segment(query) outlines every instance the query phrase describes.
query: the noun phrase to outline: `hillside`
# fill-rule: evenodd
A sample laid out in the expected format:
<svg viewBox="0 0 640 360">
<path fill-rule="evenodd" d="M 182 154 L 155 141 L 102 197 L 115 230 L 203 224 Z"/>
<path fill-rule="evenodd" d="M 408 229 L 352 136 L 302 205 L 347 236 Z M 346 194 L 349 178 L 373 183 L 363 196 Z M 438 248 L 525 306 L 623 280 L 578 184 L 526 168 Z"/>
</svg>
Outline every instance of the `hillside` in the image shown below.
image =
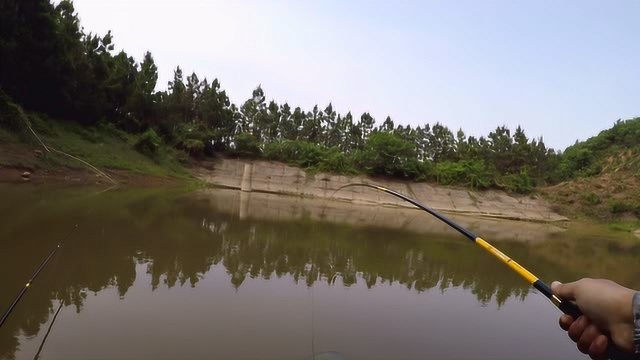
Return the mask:
<svg viewBox="0 0 640 360">
<path fill-rule="evenodd" d="M 605 220 L 638 220 L 640 216 L 640 118 L 623 121 L 619 121 L 611 128 L 603 131 L 596 136 L 567 148 L 563 155 L 563 160 L 560 166 L 566 177 L 572 179 L 540 190 L 556 205 L 557 209 L 564 214 L 572 217 L 584 215 Z"/>
<path fill-rule="evenodd" d="M 135 150 L 148 142 L 145 137 L 129 134 L 107 124 L 95 126 L 82 126 L 74 122 L 55 121 L 42 114 L 27 112 L 4 96 L 0 96 L 0 181 L 22 181 L 22 174 L 28 171 L 30 180 L 39 181 L 63 181 L 88 184 L 116 182 L 120 184 L 168 184 L 186 181 L 192 178 L 178 160 L 180 153 L 161 144 L 152 148 L 146 147 L 143 152 Z"/>
</svg>

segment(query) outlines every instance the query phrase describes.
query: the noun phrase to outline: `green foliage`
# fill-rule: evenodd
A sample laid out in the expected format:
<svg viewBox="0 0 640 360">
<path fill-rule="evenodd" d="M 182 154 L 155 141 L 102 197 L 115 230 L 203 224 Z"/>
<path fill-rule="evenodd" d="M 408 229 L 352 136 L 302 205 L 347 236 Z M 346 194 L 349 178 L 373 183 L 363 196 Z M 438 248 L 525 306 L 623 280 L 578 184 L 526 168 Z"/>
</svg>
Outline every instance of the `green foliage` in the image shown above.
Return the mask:
<svg viewBox="0 0 640 360">
<path fill-rule="evenodd" d="M 259 156 L 261 152 L 260 148 L 260 144 L 257 138 L 250 134 L 243 133 L 238 135 L 234 138 L 234 147 L 232 151 L 235 155 L 246 157 L 251 157 L 251 158 Z"/>
<path fill-rule="evenodd" d="M 185 169 L 175 160 L 180 153 L 166 146 L 162 145 L 158 148 L 156 154 L 151 158 L 135 150 L 134 145 L 139 136 L 124 133 L 109 126 L 97 125 L 95 131 L 89 127 L 72 122 L 51 119 L 44 115 L 25 112 L 33 128 L 48 146 L 81 158 L 95 166 L 101 169 L 121 169 L 143 174 L 164 177 L 180 178 L 185 180 L 192 179 Z M 57 169 L 61 166 L 67 168 L 86 168 L 84 164 L 56 152 L 46 153 L 44 157 L 28 156 L 13 157 L 11 153 L 4 153 L 0 150 L 0 163 L 15 166 L 46 169 Z M 86 133 L 96 133 L 95 137 L 99 141 L 91 141 L 86 138 Z M 33 134 L 29 133 L 27 139 L 34 139 Z M 37 146 L 38 142 L 34 140 L 31 144 Z M 2 131 L 0 131 L 0 138 L 2 138 Z"/>
<path fill-rule="evenodd" d="M 283 140 L 285 141 L 276 141 L 269 143 L 265 146 L 264 153 L 265 158 L 272 160 L 285 162 L 302 167 L 309 168 L 316 167 L 323 162 L 324 158 L 328 151 L 327 149 L 322 146 L 304 141 Z"/>
<path fill-rule="evenodd" d="M 139 152 L 150 157 L 154 157 L 158 152 L 161 145 L 161 140 L 160 138 L 153 129 L 150 129 L 145 132 L 139 136 L 134 145 L 134 148 Z"/>
<path fill-rule="evenodd" d="M 200 125 L 179 124 L 175 126 L 172 137 L 176 148 L 184 151 L 191 156 L 196 157 L 201 157 L 205 154 L 206 144 L 210 144 L 215 135 L 210 132 L 204 126 Z M 207 155 L 212 155 L 212 153 L 208 153 Z"/>
<path fill-rule="evenodd" d="M 318 171 L 342 174 L 355 174 L 359 171 L 354 167 L 354 161 L 351 155 L 346 154 L 336 147 L 332 147 L 327 150 L 323 156 L 322 161 L 316 167 Z"/>
<path fill-rule="evenodd" d="M 111 123 L 106 122 L 102 122 L 98 124 L 97 129 L 98 133 L 102 134 L 103 136 L 107 136 L 113 139 L 126 142 L 130 139 L 130 135 L 123 131 L 117 128 Z"/>
<path fill-rule="evenodd" d="M 584 193 L 583 198 L 584 202 L 589 205 L 597 205 L 601 203 L 602 201 L 598 195 L 593 192 L 589 192 L 585 194 Z"/>
<path fill-rule="evenodd" d="M 511 174 L 504 176 L 499 179 L 499 187 L 510 192 L 525 194 L 531 193 L 536 185 L 535 180 L 531 177 L 527 171 L 523 169 L 520 173 Z"/>
<path fill-rule="evenodd" d="M 281 141 L 274 141 L 265 145 L 264 150 L 264 157 L 270 160 L 285 162 L 294 165 L 318 171 L 345 174 L 353 174 L 357 173 L 352 156 L 346 154 L 336 147 L 329 148 L 319 145 L 310 143 L 306 141 L 292 140 L 285 140 Z"/>
<path fill-rule="evenodd" d="M 27 131 L 26 125 L 29 122 L 21 108 L 16 104 L 0 89 L 0 126 L 6 129 L 15 131 L 13 132 L 23 133 Z"/>
<path fill-rule="evenodd" d="M 609 202 L 610 212 L 615 215 L 626 213 L 633 213 L 638 216 L 640 216 L 640 203 L 618 199 L 614 199 Z"/>
<path fill-rule="evenodd" d="M 203 141 L 196 139 L 188 139 L 183 143 L 184 148 L 187 152 L 189 154 L 193 156 L 202 156 L 204 152 L 204 145 Z"/>
<path fill-rule="evenodd" d="M 619 120 L 609 129 L 605 130 L 583 142 L 574 145 L 566 149 L 562 157 L 562 161 L 560 165 L 562 174 L 565 180 L 577 177 L 586 177 L 596 175 L 601 173 L 605 167 L 612 159 L 615 163 L 616 158 L 626 151 L 630 152 L 630 158 L 636 158 L 640 150 L 640 117 L 623 121 Z M 631 164 L 631 170 L 636 170 L 640 169 L 640 163 L 634 162 L 630 159 L 623 158 L 616 164 L 619 169 Z"/>
<path fill-rule="evenodd" d="M 582 146 L 575 146 L 569 148 L 565 151 L 561 165 L 561 169 L 563 177 L 568 179 L 580 176 L 590 176 L 598 174 L 600 170 L 597 166 L 595 157 L 593 151 Z"/>
<path fill-rule="evenodd" d="M 616 221 L 608 224 L 608 228 L 615 231 L 630 232 L 640 229 L 640 221 Z"/>
<path fill-rule="evenodd" d="M 420 161 L 417 160 L 417 153 L 414 145 L 395 134 L 386 132 L 378 132 L 371 135 L 365 143 L 363 150 L 357 154 L 357 162 L 359 167 L 372 174 L 379 174 L 419 180 L 424 180 L 426 177 L 425 169 Z"/>
<path fill-rule="evenodd" d="M 630 206 L 624 202 L 619 200 L 611 200 L 609 204 L 610 208 L 610 212 L 614 214 L 618 214 L 626 212 L 631 210 Z"/>
<path fill-rule="evenodd" d="M 336 113 L 332 104 L 322 107 L 315 105 L 310 111 L 269 100 L 261 86 L 253 90 L 249 99 L 238 106 L 232 103 L 218 81 L 186 74 L 177 66 L 166 91 L 157 91 L 158 69 L 151 53 L 147 52 L 139 63 L 124 51 L 116 52 L 112 32 L 102 35 L 85 32 L 71 1 L 63 0 L 56 4 L 45 0 L 7 0 L 0 8 L 0 58 L 3 62 L 0 68 L 0 126 L 15 132 L 23 131 L 28 118 L 22 112 L 22 108 L 56 118 L 73 120 L 87 128 L 73 130 L 84 140 L 95 143 L 135 136 L 134 147 L 141 153 L 158 158 L 162 143 L 169 144 L 183 154 L 198 157 L 224 152 L 246 157 L 279 160 L 307 168 L 342 173 L 362 172 L 419 181 L 428 180 L 483 189 L 493 187 L 526 194 L 538 184 L 553 184 L 573 178 L 599 174 L 614 162 L 616 167 L 626 166 L 639 171 L 640 161 L 636 160 L 640 151 L 640 118 L 618 122 L 611 128 L 560 153 L 546 147 L 542 139 L 529 139 L 522 128 L 510 129 L 500 125 L 484 137 L 467 136 L 462 129 L 455 131 L 440 123 L 412 127 L 398 124 L 388 116 L 380 126 L 368 112 L 358 115 Z M 38 115 L 30 121 L 45 134 L 53 134 L 48 121 L 41 121 Z"/>
<path fill-rule="evenodd" d="M 492 175 L 486 167 L 483 161 L 474 161 L 464 160 L 457 162 L 444 162 L 436 163 L 434 171 L 435 180 L 440 183 L 448 185 L 452 185 L 455 184 L 467 186 L 477 189 L 487 189 L 493 185 Z"/>
<path fill-rule="evenodd" d="M 634 147 L 640 145 L 640 117 L 628 120 L 619 120 L 609 129 L 602 131 L 598 135 L 591 138 L 584 142 L 584 145 L 594 151 L 608 151 L 612 149 L 629 149 Z"/>
</svg>

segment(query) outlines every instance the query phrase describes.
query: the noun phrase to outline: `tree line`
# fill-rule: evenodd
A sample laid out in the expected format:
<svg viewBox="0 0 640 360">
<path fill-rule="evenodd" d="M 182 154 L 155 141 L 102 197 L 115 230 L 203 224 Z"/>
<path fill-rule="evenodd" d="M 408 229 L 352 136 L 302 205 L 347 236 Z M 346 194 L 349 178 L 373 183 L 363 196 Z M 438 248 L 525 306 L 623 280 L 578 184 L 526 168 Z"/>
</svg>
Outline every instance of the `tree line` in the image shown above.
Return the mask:
<svg viewBox="0 0 640 360">
<path fill-rule="evenodd" d="M 337 113 L 331 104 L 305 109 L 268 99 L 259 85 L 247 100 L 238 106 L 232 103 L 218 80 L 201 79 L 194 73 L 186 76 L 178 66 L 166 90 L 157 91 L 158 69 L 149 51 L 138 61 L 124 51 L 115 51 L 111 31 L 103 36 L 84 31 L 71 1 L 63 0 L 56 5 L 46 0 L 7 0 L 0 4 L 1 31 L 0 36 L 0 90 L 27 109 L 47 114 L 53 118 L 75 121 L 87 126 L 109 123 L 138 137 L 135 148 L 152 157 L 163 143 L 197 158 L 222 154 L 284 161 L 307 168 L 348 174 L 363 173 L 389 176 L 418 181 L 429 180 L 445 184 L 457 184 L 478 188 L 501 188 L 518 192 L 528 192 L 537 184 L 555 183 L 573 176 L 580 171 L 559 153 L 545 145 L 542 138 L 529 138 L 520 126 L 513 131 L 501 125 L 484 137 L 469 136 L 461 130 L 455 131 L 440 123 L 415 126 L 397 124 L 389 117 L 378 123 L 368 112 L 358 115 Z"/>
</svg>

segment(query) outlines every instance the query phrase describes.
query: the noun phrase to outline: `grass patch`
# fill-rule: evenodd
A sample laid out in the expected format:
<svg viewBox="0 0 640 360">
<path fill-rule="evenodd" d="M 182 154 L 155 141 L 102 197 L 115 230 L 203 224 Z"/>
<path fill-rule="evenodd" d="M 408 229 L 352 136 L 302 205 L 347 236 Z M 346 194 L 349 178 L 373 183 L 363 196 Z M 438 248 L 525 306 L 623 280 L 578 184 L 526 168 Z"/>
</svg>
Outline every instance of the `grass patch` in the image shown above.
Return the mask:
<svg viewBox="0 0 640 360">
<path fill-rule="evenodd" d="M 57 149 L 81 158 L 99 168 L 107 168 L 127 170 L 149 175 L 160 176 L 187 177 L 189 173 L 175 160 L 177 151 L 161 145 L 152 158 L 140 153 L 133 148 L 136 141 L 136 136 L 123 133 L 116 135 L 97 128 L 86 128 L 73 123 L 54 123 L 55 128 L 55 136 L 45 136 L 45 141 Z M 75 160 L 61 156 L 57 156 L 64 165 L 72 167 L 84 167 Z"/>
<path fill-rule="evenodd" d="M 190 175 L 178 161 L 181 156 L 180 152 L 161 143 L 152 157 L 145 155 L 135 150 L 134 145 L 140 136 L 123 132 L 108 124 L 89 127 L 82 126 L 76 123 L 50 120 L 45 116 L 30 114 L 29 118 L 34 129 L 46 145 L 79 158 L 101 169 L 120 169 L 153 176 L 186 179 L 191 179 Z M 87 168 L 83 164 L 73 159 L 58 153 L 53 152 L 37 160 L 32 156 L 24 156 L 25 159 L 11 159 L 2 162 L 6 165 L 19 166 L 26 165 L 48 169 L 62 166 L 70 168 Z M 0 128 L 0 142 L 5 143 L 20 142 L 17 134 L 7 129 Z M 33 145 L 38 142 L 34 139 L 29 142 Z"/>
<path fill-rule="evenodd" d="M 618 221 L 611 223 L 608 224 L 608 228 L 611 230 L 615 231 L 630 232 L 640 229 L 640 221 L 635 220 L 637 221 Z"/>
<path fill-rule="evenodd" d="M 589 192 L 587 193 L 582 195 L 583 201 L 588 205 L 597 205 L 601 203 L 602 201 L 598 195 L 593 192 Z"/>
<path fill-rule="evenodd" d="M 4 129 L 0 127 L 0 143 L 13 143 L 20 142 L 18 138 L 14 133 Z"/>
</svg>

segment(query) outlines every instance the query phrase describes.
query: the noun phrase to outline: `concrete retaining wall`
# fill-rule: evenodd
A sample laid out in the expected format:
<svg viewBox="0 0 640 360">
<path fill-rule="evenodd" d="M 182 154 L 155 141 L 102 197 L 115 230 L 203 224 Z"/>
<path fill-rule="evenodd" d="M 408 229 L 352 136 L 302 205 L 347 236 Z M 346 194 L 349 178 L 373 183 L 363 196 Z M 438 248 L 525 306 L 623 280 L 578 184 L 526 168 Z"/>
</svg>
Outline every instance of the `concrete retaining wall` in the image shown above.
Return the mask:
<svg viewBox="0 0 640 360">
<path fill-rule="evenodd" d="M 408 207 L 412 206 L 387 194 L 369 188 L 359 187 L 346 188 L 335 193 L 340 187 L 350 183 L 371 183 L 385 186 L 414 198 L 437 210 L 479 216 L 542 222 L 565 221 L 569 219 L 552 211 L 549 205 L 542 199 L 526 196 L 511 196 L 501 191 L 473 191 L 429 184 L 386 180 L 361 176 L 350 177 L 323 173 L 310 174 L 298 168 L 281 163 L 262 161 L 246 161 L 231 159 L 222 159 L 205 168 L 198 168 L 193 170 L 195 176 L 208 183 L 223 187 L 241 190 L 247 192 L 262 192 L 311 198 L 328 199 L 359 204 L 372 204 L 380 206 Z"/>
<path fill-rule="evenodd" d="M 391 229 L 435 236 L 463 238 L 444 223 L 429 215 L 410 208 L 400 208 L 349 203 L 315 198 L 306 198 L 256 192 L 250 192 L 227 189 L 207 189 L 197 192 L 203 201 L 208 201 L 212 209 L 219 213 L 226 213 L 244 219 L 278 221 L 311 221 L 331 223 L 367 228 Z M 488 240 L 537 242 L 549 240 L 563 233 L 565 229 L 550 223 L 526 222 L 456 214 L 448 214 L 453 220 Z"/>
</svg>

